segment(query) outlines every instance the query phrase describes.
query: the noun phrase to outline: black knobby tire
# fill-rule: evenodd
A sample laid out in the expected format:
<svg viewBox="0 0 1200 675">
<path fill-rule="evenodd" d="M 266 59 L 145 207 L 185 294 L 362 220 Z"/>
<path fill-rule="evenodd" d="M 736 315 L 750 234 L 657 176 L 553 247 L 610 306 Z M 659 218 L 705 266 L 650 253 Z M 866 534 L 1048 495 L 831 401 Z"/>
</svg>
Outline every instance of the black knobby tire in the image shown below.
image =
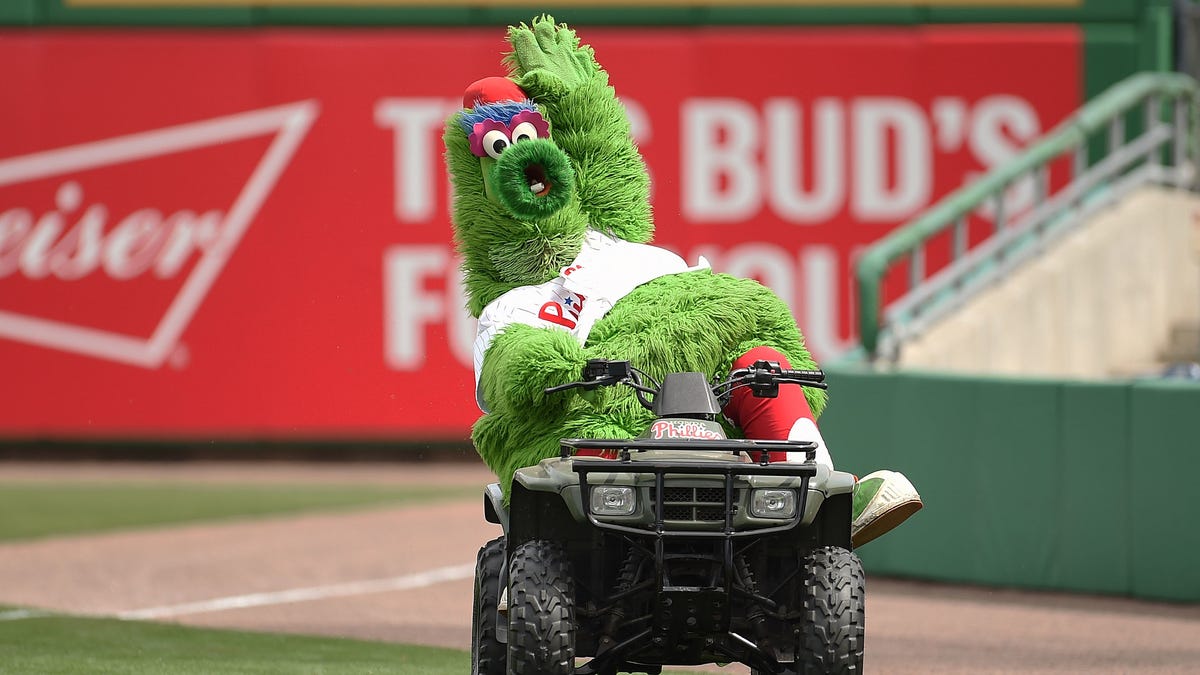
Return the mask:
<svg viewBox="0 0 1200 675">
<path fill-rule="evenodd" d="M 814 550 L 805 556 L 804 617 L 797 627 L 799 631 L 796 659 L 792 672 L 796 674 L 818 673 L 823 674 L 862 673 L 865 633 L 865 577 L 860 560 L 854 553 L 843 548 L 830 546 Z"/>
<path fill-rule="evenodd" d="M 488 542 L 478 553 L 475 575 L 471 641 L 472 675 L 506 675 L 506 645 L 498 642 L 496 629 L 500 574 L 505 558 L 505 538 L 501 537 Z"/>
<path fill-rule="evenodd" d="M 523 675 L 573 675 L 575 661 L 574 584 L 569 562 L 561 546 L 545 540 L 533 540 L 520 545 L 511 557 L 509 570 L 508 629 L 508 672 Z"/>
</svg>

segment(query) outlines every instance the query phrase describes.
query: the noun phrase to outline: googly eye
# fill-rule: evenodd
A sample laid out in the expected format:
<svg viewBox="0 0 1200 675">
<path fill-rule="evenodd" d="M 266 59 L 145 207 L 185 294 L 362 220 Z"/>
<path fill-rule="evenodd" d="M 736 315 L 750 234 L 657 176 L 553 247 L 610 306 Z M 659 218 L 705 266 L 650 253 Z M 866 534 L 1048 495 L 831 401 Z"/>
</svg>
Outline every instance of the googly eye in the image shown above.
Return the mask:
<svg viewBox="0 0 1200 675">
<path fill-rule="evenodd" d="M 525 140 L 530 140 L 538 138 L 538 134 L 535 125 L 529 122 L 521 122 L 513 128 L 512 139 L 513 143 Z"/>
<path fill-rule="evenodd" d="M 482 141 L 482 146 L 487 155 L 497 160 L 501 154 L 511 143 L 509 138 L 504 131 L 497 129 L 492 129 L 485 134 Z"/>
</svg>

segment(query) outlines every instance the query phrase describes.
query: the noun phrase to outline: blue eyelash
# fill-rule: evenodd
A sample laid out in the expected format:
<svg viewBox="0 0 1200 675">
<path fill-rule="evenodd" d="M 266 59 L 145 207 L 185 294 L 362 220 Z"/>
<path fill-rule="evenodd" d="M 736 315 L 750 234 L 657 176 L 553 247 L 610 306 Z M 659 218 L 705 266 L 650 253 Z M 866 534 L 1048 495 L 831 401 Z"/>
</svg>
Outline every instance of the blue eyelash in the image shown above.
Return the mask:
<svg viewBox="0 0 1200 675">
<path fill-rule="evenodd" d="M 508 102 L 493 104 L 481 104 L 472 109 L 465 110 L 460 118 L 460 125 L 467 134 L 471 133 L 475 124 L 486 119 L 492 119 L 506 124 L 510 122 L 513 116 L 523 111 L 537 111 L 537 107 L 531 100 L 522 102 Z"/>
</svg>

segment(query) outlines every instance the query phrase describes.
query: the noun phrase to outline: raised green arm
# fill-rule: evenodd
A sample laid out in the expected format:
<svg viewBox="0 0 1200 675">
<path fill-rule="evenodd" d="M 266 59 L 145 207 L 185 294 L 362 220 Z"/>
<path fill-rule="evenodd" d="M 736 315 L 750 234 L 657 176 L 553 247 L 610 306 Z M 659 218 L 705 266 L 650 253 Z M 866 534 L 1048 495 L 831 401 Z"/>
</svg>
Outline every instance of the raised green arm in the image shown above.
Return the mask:
<svg viewBox="0 0 1200 675">
<path fill-rule="evenodd" d="M 575 32 L 565 25 L 555 23 L 552 17 L 543 16 L 526 25 L 510 27 L 508 37 L 512 50 L 505 59 L 511 76 L 539 106 L 551 125 L 551 137 L 572 159 L 581 206 L 594 229 L 611 232 L 620 238 L 636 242 L 646 242 L 653 236 L 653 227 L 649 199 L 649 178 L 643 161 L 633 140 L 625 111 L 608 82 L 608 75 L 599 65 L 590 46 L 580 44 Z"/>
</svg>

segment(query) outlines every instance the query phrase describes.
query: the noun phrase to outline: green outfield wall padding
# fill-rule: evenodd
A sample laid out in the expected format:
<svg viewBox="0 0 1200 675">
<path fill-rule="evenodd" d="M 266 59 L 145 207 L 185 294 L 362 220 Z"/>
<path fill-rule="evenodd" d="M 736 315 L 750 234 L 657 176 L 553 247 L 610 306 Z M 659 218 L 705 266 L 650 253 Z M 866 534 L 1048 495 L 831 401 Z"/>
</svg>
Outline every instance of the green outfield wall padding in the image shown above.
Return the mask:
<svg viewBox="0 0 1200 675">
<path fill-rule="evenodd" d="M 841 6 L 817 7 L 810 6 L 794 7 L 747 7 L 730 4 L 730 6 L 714 6 L 705 10 L 702 23 L 713 25 L 865 25 L 916 25 L 922 23 L 923 13 L 919 8 L 908 6 L 866 7 L 847 7 Z"/>
<path fill-rule="evenodd" d="M 870 374 L 838 371 L 830 374 L 831 402 L 820 423 L 837 467 L 861 476 L 880 468 L 900 469 L 918 486 L 927 505 L 955 504 L 953 510 L 927 507 L 901 528 L 861 550 L 867 567 L 899 575 L 969 581 L 972 562 L 971 546 L 961 544 L 973 537 L 969 521 L 954 511 L 969 507 L 976 492 L 969 454 L 962 451 L 973 435 L 972 417 L 975 406 L 971 389 L 955 380 L 917 379 L 902 375 L 886 377 Z M 941 410 L 933 425 L 925 408 Z"/>
<path fill-rule="evenodd" d="M 1113 84 L 1141 70 L 1138 60 L 1139 54 L 1138 43 L 1139 33 L 1135 25 L 1083 24 L 1084 38 L 1084 62 L 1086 66 L 1084 76 L 1084 87 L 1085 95 L 1089 100 Z"/>
<path fill-rule="evenodd" d="M 223 5 L 192 7 L 148 8 L 140 9 L 124 7 L 87 7 L 71 6 L 67 0 L 33 0 L 40 3 L 39 23 L 57 25 L 133 26 L 150 25 L 179 26 L 250 26 L 258 23 L 254 8 L 250 6 L 235 6 Z"/>
<path fill-rule="evenodd" d="M 1149 5 L 1140 24 L 1139 53 L 1139 63 L 1143 71 L 1169 72 L 1175 69 L 1174 31 L 1174 10 L 1169 4 L 1160 2 Z"/>
<path fill-rule="evenodd" d="M 1129 456 L 1131 482 L 1132 554 L 1132 593 L 1141 597 L 1200 601 L 1200 503 L 1197 499 L 1197 479 L 1200 475 L 1200 387 L 1166 383 L 1145 382 L 1133 386 L 1131 392 L 1132 429 Z"/>
<path fill-rule="evenodd" d="M 668 3 L 657 7 L 653 2 L 633 6 L 606 2 L 538 4 L 523 6 L 484 2 L 468 5 L 446 5 L 399 2 L 393 5 L 345 6 L 336 0 L 320 5 L 304 0 L 293 4 L 227 0 L 196 0 L 171 6 L 122 6 L 119 1 L 74 6 L 67 0 L 0 0 L 0 23 L 13 24 L 39 23 L 65 25 L 337 25 L 503 25 L 548 12 L 575 25 L 709 25 L 917 25 L 929 23 L 1140 23 L 1148 6 L 1169 6 L 1169 0 L 1082 0 L 1077 3 L 1018 4 L 1000 0 L 990 5 L 958 7 L 919 2 L 903 3 L 888 2 L 879 6 L 847 5 L 831 0 L 824 5 L 800 4 L 789 7 L 775 1 L 757 5 L 730 0 L 725 4 L 701 2 L 691 5 Z M 34 7 L 39 11 L 8 10 L 6 4 L 20 8 Z"/>
<path fill-rule="evenodd" d="M 0 5 L 0 25 L 33 25 L 37 17 L 36 11 L 37 5 L 37 0 L 1 0 Z"/>
<path fill-rule="evenodd" d="M 838 467 L 861 476 L 873 469 L 885 456 L 891 441 L 892 415 L 894 411 L 894 391 L 897 380 L 880 381 L 858 373 L 847 372 L 838 374 L 837 386 L 840 392 L 839 396 L 832 398 L 820 420 L 821 425 L 831 424 L 842 430 L 844 443 L 854 451 L 837 452 L 835 459 Z M 864 411 L 879 411 L 877 416 Z"/>
<path fill-rule="evenodd" d="M 995 381 L 975 385 L 974 443 L 965 450 L 971 454 L 976 494 L 973 528 L 974 579 L 1003 578 L 1018 586 L 1042 586 L 1051 577 L 1058 487 L 1063 476 L 1058 429 L 1059 401 L 1057 385 L 1051 383 Z"/>
<path fill-rule="evenodd" d="M 1020 7 L 980 7 L 932 6 L 924 10 L 923 20 L 930 22 L 1028 22 L 1031 16 L 1036 16 L 1038 21 L 1059 21 L 1064 22 L 1087 21 L 1136 21 L 1148 0 L 1084 0 L 1075 6 L 1055 6 L 1050 2 L 1036 9 L 1028 6 Z"/>
<path fill-rule="evenodd" d="M 1171 33 L 1173 29 L 1168 8 L 1149 5 L 1144 13 L 1142 22 L 1123 24 L 1083 24 L 1084 96 L 1090 100 L 1117 82 L 1138 72 L 1172 70 L 1173 39 Z M 1106 156 L 1109 146 L 1107 131 L 1089 135 L 1089 155 L 1093 164 Z M 1136 138 L 1144 129 L 1144 111 L 1139 107 L 1125 113 L 1125 130 L 1127 139 Z"/>
<path fill-rule="evenodd" d="M 902 377 L 893 391 L 894 423 L 887 454 L 872 468 L 902 470 L 917 486 L 929 504 L 956 504 L 961 508 L 975 510 L 978 492 L 977 481 L 969 449 L 974 442 L 973 418 L 977 407 L 974 388 L 955 379 Z M 970 580 L 974 564 L 974 532 L 968 520 L 949 510 L 938 508 L 920 513 L 912 522 L 911 531 L 897 530 L 893 538 L 879 540 L 898 573 L 919 575 L 922 569 L 935 569 L 939 577 Z M 924 411 L 929 404 L 945 412 L 936 425 L 930 426 Z"/>
<path fill-rule="evenodd" d="M 926 507 L 901 527 L 858 551 L 870 573 L 976 584 L 1112 594 L 1190 602 L 1200 601 L 1200 531 L 1188 477 L 1200 474 L 1200 386 L 1120 382 L 1090 383 L 990 378 L 911 373 L 875 373 L 848 367 L 829 370 L 830 405 L 820 424 L 838 468 L 862 475 L 879 467 L 903 471 L 920 490 Z"/>
<path fill-rule="evenodd" d="M 508 25 L 529 21 L 531 17 L 548 12 L 557 19 L 573 26 L 596 25 L 627 26 L 683 26 L 702 25 L 706 23 L 705 9 L 701 7 L 674 6 L 666 7 L 654 7 L 651 2 L 641 6 L 630 6 L 617 10 L 606 7 L 590 7 L 572 6 L 550 7 L 535 5 L 524 7 L 496 6 L 483 8 L 478 16 L 479 24 L 487 26 Z"/>
<path fill-rule="evenodd" d="M 1049 578 L 1049 585 L 1062 589 L 1123 594 L 1132 591 L 1129 583 L 1131 542 L 1129 457 L 1127 451 L 1130 436 L 1129 387 L 1106 384 L 1065 383 L 1060 391 L 1059 428 L 1062 473 L 1057 492 L 1056 552 L 1059 562 Z"/>
<path fill-rule="evenodd" d="M 318 6 L 296 7 L 269 5 L 255 9 L 254 22 L 263 25 L 380 26 L 391 25 L 431 26 L 482 25 L 493 23 L 485 20 L 481 10 L 472 7 L 460 6 L 400 7 L 326 7 Z M 533 14 L 525 14 L 522 18 L 527 21 Z"/>
</svg>

